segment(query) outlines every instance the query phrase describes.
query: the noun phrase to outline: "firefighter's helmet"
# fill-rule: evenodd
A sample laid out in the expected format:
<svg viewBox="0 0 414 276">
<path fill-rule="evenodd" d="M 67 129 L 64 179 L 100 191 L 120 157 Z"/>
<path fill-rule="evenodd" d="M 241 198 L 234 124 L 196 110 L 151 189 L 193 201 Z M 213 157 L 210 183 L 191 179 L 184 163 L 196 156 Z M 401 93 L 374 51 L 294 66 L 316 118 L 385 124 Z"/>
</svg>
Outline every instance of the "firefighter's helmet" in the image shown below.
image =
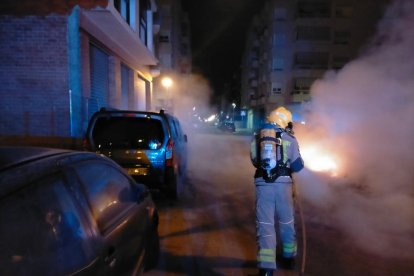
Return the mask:
<svg viewBox="0 0 414 276">
<path fill-rule="evenodd" d="M 287 127 L 289 122 L 292 122 L 292 115 L 290 111 L 285 108 L 285 107 L 282 106 L 270 112 L 269 117 L 268 115 L 267 120 L 271 123 L 277 124 L 278 125 L 283 128 L 285 128 Z"/>
</svg>

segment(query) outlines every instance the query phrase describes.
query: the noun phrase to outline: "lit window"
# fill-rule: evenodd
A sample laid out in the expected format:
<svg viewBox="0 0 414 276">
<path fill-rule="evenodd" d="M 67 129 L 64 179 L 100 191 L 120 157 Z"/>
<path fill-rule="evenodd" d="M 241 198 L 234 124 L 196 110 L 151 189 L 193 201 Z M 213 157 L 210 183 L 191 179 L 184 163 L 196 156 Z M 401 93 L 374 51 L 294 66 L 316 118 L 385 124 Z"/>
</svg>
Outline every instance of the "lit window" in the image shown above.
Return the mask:
<svg viewBox="0 0 414 276">
<path fill-rule="evenodd" d="M 280 71 L 284 69 L 284 59 L 279 57 L 274 57 L 272 61 L 272 71 Z"/>
</svg>

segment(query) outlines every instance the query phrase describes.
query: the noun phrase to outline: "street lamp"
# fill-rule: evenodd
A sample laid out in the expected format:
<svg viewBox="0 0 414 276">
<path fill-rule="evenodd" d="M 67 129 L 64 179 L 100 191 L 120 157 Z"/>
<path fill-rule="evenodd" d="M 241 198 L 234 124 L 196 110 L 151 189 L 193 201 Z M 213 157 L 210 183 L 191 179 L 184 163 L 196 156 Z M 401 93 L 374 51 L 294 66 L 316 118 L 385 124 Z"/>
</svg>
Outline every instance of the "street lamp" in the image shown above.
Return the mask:
<svg viewBox="0 0 414 276">
<path fill-rule="evenodd" d="M 164 77 L 161 82 L 162 82 L 162 84 L 165 88 L 169 89 L 168 88 L 172 86 L 172 79 L 168 77 Z"/>
<path fill-rule="evenodd" d="M 233 115 L 232 113 L 233 121 L 234 123 L 234 116 L 236 104 L 234 102 L 232 103 L 233 111 Z"/>
<path fill-rule="evenodd" d="M 170 99 L 171 112 L 172 112 L 173 106 L 173 99 L 172 94 L 169 93 L 169 89 L 172 85 L 173 83 L 172 79 L 168 77 L 164 77 L 161 81 L 162 86 L 165 88 L 166 88 L 166 94 L 167 94 L 166 98 L 169 97 Z"/>
</svg>

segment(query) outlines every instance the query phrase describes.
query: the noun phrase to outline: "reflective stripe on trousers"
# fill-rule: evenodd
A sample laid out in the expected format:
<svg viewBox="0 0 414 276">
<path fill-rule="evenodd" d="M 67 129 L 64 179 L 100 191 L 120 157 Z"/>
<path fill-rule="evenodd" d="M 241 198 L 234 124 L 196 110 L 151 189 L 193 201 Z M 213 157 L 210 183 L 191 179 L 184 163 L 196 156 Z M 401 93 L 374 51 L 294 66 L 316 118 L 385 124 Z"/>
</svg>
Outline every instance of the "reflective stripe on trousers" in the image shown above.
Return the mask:
<svg viewBox="0 0 414 276">
<path fill-rule="evenodd" d="M 276 231 L 279 231 L 282 245 L 282 249 L 284 257 L 292 257 L 296 255 L 296 243 L 294 223 L 294 209 L 292 193 L 292 183 L 287 182 L 283 183 L 265 183 L 262 178 L 255 179 L 256 189 L 256 223 L 257 239 L 258 253 L 257 255 L 258 267 L 272 269 L 276 269 Z M 279 219 L 278 228 L 275 231 L 275 218 Z"/>
</svg>

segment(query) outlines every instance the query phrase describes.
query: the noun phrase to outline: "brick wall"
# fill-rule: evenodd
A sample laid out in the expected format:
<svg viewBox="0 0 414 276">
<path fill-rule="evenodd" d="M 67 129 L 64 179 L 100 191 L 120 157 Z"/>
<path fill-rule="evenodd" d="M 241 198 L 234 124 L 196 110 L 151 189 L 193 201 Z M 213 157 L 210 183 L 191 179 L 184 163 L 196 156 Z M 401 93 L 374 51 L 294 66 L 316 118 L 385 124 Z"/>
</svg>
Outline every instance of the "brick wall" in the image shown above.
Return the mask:
<svg viewBox="0 0 414 276">
<path fill-rule="evenodd" d="M 60 136 L 70 136 L 69 111 L 68 59 L 67 46 L 67 16 L 51 15 L 47 16 L 28 16 L 22 17 L 0 16 L 0 125 L 0 135 Z"/>
<path fill-rule="evenodd" d="M 17 1 L 13 0 L 2 0 L 0 4 L 0 14 L 9 15 L 17 15 L 21 16 L 28 15 L 38 15 L 42 16 L 54 13 L 54 14 L 67 15 L 71 13 L 72 9 L 76 6 L 87 9 L 98 7 L 107 7 L 109 0 L 72 0 L 68 1 L 56 0 L 21 0 Z"/>
</svg>

